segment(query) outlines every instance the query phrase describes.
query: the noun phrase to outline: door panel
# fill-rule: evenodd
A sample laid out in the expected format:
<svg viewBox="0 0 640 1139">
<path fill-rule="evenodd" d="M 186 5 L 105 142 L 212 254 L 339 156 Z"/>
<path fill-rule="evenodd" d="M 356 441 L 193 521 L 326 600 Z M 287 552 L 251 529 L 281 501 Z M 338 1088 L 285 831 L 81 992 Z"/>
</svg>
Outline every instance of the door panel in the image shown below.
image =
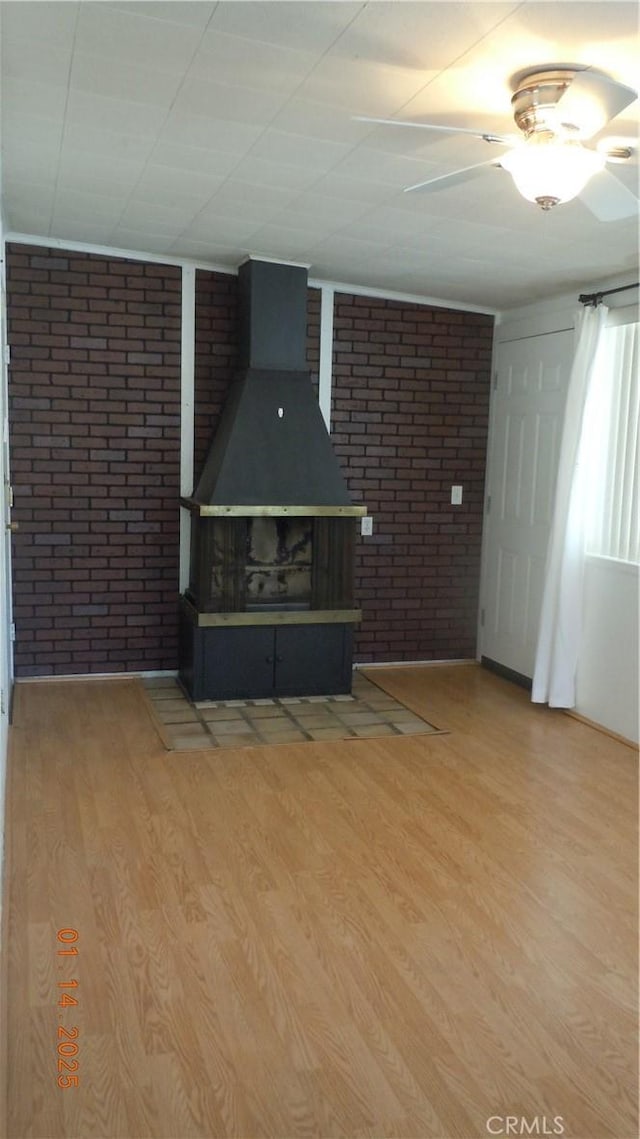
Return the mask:
<svg viewBox="0 0 640 1139">
<path fill-rule="evenodd" d="M 278 695 L 290 695 L 302 692 L 309 695 L 348 692 L 351 688 L 351 627 L 347 625 L 318 624 L 281 626 L 277 632 L 277 643 L 276 687 Z"/>
<path fill-rule="evenodd" d="M 208 695 L 200 698 L 235 699 L 272 696 L 274 688 L 275 652 L 275 629 L 271 626 L 249 626 L 198 630 L 202 635 L 204 658 L 204 687 Z"/>
<path fill-rule="evenodd" d="M 560 433 L 560 422 L 557 415 L 539 414 L 536 418 L 536 435 L 534 457 L 532 508 L 531 525 L 550 527 L 553 507 L 556 471 L 559 453 Z"/>
<path fill-rule="evenodd" d="M 502 343 L 496 352 L 497 378 L 492 399 L 492 420 L 488 470 L 488 489 L 483 562 L 482 608 L 480 637 L 481 655 L 530 678 L 533 671 L 547 545 L 552 513 L 562 420 L 573 347 L 573 332 L 569 330 Z"/>
</svg>

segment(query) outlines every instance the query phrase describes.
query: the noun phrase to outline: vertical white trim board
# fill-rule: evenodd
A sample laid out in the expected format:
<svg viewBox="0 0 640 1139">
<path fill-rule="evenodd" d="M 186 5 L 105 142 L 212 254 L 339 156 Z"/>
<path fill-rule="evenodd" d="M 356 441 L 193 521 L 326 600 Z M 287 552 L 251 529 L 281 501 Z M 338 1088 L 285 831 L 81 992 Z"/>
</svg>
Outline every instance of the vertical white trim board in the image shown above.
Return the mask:
<svg viewBox="0 0 640 1139">
<path fill-rule="evenodd" d="M 194 467 L 194 394 L 195 370 L 195 267 L 185 265 L 182 269 L 181 350 L 181 404 L 180 427 L 180 496 L 190 496 L 193 491 Z M 191 531 L 191 514 L 186 508 L 180 507 L 179 589 L 181 594 L 188 587 Z"/>
<path fill-rule="evenodd" d="M 320 289 L 321 297 L 320 326 L 319 377 L 319 405 L 328 431 L 331 431 L 331 403 L 332 381 L 334 306 L 334 289 L 330 286 L 323 285 Z"/>
</svg>

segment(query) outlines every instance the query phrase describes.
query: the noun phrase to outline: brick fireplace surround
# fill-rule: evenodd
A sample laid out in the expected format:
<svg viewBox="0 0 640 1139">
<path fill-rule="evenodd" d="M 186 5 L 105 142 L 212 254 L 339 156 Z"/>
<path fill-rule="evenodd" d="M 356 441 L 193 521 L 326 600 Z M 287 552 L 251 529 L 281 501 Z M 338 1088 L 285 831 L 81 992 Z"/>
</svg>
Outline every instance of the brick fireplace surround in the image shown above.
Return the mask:
<svg viewBox="0 0 640 1139">
<path fill-rule="evenodd" d="M 9 372 L 11 477 L 14 491 L 13 587 L 17 677 L 171 669 L 177 668 L 180 361 L 180 269 L 172 266 L 14 244 L 7 249 L 7 296 L 11 363 Z M 356 634 L 355 659 L 361 662 L 469 658 L 475 651 L 493 317 L 393 300 L 335 293 L 332 440 L 355 502 L 365 502 L 375 522 L 372 538 L 358 538 L 355 595 L 364 619 Z M 237 281 L 231 274 L 196 272 L 195 466 L 197 476 L 237 364 Z M 308 290 L 308 361 L 313 375 L 318 372 L 320 293 Z M 448 500 L 452 483 L 464 485 L 464 505 L 453 508 Z"/>
</svg>

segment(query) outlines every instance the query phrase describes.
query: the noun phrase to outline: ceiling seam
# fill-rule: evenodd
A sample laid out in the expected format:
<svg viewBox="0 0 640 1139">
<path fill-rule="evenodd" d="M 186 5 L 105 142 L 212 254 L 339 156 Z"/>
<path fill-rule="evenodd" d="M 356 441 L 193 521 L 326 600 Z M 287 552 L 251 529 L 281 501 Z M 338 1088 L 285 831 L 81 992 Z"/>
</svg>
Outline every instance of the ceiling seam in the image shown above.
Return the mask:
<svg viewBox="0 0 640 1139">
<path fill-rule="evenodd" d="M 162 124 L 156 133 L 154 140 L 152 154 L 158 144 L 158 138 L 175 104 L 177 98 L 185 83 L 194 59 L 198 52 L 203 39 L 214 18 L 219 6 L 219 0 L 217 0 L 206 24 L 202 29 L 197 42 L 194 47 L 188 66 L 184 71 L 173 98 L 167 110 Z M 110 241 L 118 229 L 145 172 L 149 163 L 149 158 L 147 158 L 137 179 L 128 196 L 117 221 L 110 230 Z"/>
<path fill-rule="evenodd" d="M 71 50 L 67 77 L 65 101 L 59 147 L 53 198 L 50 214 L 48 229 L 50 237 L 56 211 L 63 149 L 67 125 L 67 118 L 69 102 L 71 91 L 71 80 L 75 56 L 75 49 L 80 13 L 80 3 L 76 3 L 76 7 Z"/>
<path fill-rule="evenodd" d="M 242 155 L 232 169 L 225 177 L 212 196 L 190 220 L 189 225 L 191 225 L 206 211 L 217 195 L 228 183 L 233 178 L 233 174 L 246 158 L 250 156 L 254 148 L 262 138 L 273 122 L 283 111 L 330 51 L 368 6 L 368 0 L 357 11 L 349 22 L 327 46 L 310 70 L 287 97 L 269 121 L 262 126 L 259 134 L 251 145 Z M 302 191 L 290 199 L 289 206 L 303 195 Z M 310 183 L 308 189 L 315 185 L 320 176 Z M 265 223 L 261 222 L 256 225 L 256 230 L 260 229 Z M 176 238 L 173 244 L 182 237 L 183 230 Z M 258 40 L 254 42 L 266 42 Z"/>
</svg>

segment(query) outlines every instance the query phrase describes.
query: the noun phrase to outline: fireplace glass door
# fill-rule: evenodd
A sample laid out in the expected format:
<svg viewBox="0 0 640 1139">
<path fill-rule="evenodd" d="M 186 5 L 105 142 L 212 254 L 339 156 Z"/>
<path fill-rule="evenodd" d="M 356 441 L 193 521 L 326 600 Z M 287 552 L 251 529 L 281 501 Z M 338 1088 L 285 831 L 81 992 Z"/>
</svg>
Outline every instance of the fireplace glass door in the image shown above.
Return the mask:
<svg viewBox="0 0 640 1139">
<path fill-rule="evenodd" d="M 240 613 L 255 614 L 282 611 L 337 610 L 350 608 L 353 604 L 354 523 L 350 518 L 316 517 L 285 515 L 258 515 L 247 517 L 215 518 L 206 517 L 195 519 L 192 527 L 192 552 L 190 585 L 186 596 L 200 612 Z"/>
<path fill-rule="evenodd" d="M 307 518 L 291 517 L 256 517 L 247 519 L 246 556 L 245 574 L 246 582 L 246 611 L 291 610 L 310 609 L 311 599 L 313 532 L 311 520 Z"/>
</svg>

